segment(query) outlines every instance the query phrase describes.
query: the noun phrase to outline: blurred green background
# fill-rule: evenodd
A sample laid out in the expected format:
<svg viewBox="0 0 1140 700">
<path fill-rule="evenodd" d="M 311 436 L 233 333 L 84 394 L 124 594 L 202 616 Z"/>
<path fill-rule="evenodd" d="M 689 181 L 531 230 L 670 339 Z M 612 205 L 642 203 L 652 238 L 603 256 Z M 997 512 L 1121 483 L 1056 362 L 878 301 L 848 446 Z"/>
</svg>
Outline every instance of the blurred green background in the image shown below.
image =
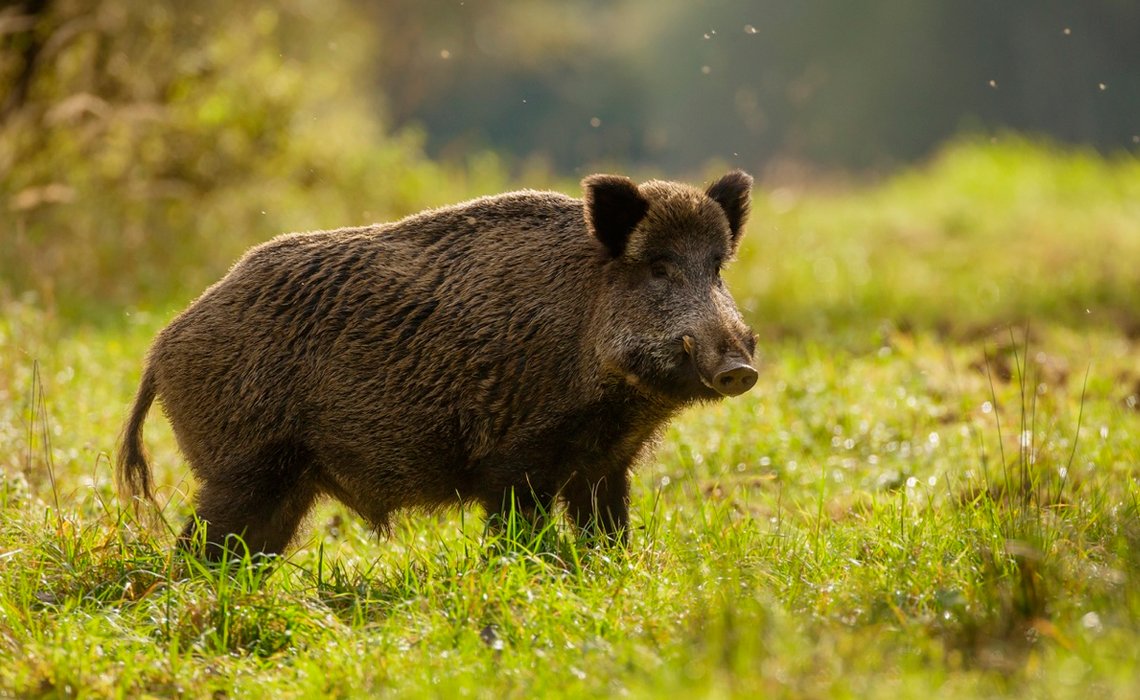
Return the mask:
<svg viewBox="0 0 1140 700">
<path fill-rule="evenodd" d="M 147 2 L 140 0 L 0 0 L 0 696 L 343 696 L 920 697 L 1140 698 L 1140 44 L 1138 0 L 613 0 L 322 0 Z M 580 177 L 595 170 L 706 183 L 734 166 L 756 174 L 752 218 L 727 282 L 760 341 L 758 387 L 744 397 L 680 415 L 636 475 L 631 557 L 532 554 L 481 536 L 478 516 L 411 514 L 380 540 L 340 505 L 325 504 L 287 565 L 269 581 L 253 566 L 247 583 L 181 564 L 161 526 L 134 520 L 111 486 L 116 440 L 153 334 L 251 246 L 283 232 L 386 221 L 429 207 L 526 186 L 578 194 Z M 165 518 L 176 524 L 189 510 L 194 486 L 169 425 L 154 411 L 145 431 Z"/>
<path fill-rule="evenodd" d="M 177 307 L 220 275 L 246 247 L 278 233 L 391 219 L 424 208 L 515 187 L 552 187 L 575 193 L 581 175 L 605 169 L 646 177 L 699 180 L 731 166 L 760 176 L 747 279 L 737 279 L 738 297 L 776 329 L 802 330 L 851 321 L 853 308 L 866 326 L 885 318 L 910 323 L 969 326 L 1041 312 L 1079 323 L 1083 314 L 1140 328 L 1134 310 L 1135 206 L 1140 123 L 1140 4 L 1127 0 L 982 2 L 716 0 L 712 1 L 305 0 L 171 3 L 113 0 L 27 0 L 0 4 L 0 300 L 25 299 L 66 319 L 100 320 L 136 306 Z M 1025 296 L 994 279 L 1023 279 L 1020 262 L 1036 280 L 1069 279 L 1057 294 Z M 881 198 L 847 196 L 867 183 L 885 183 Z M 942 178 L 926 189 L 913 183 L 915 168 Z M 1081 240 L 1092 226 L 1112 255 Z M 1058 198 L 1071 200 L 1061 216 L 1052 207 Z"/>
</svg>

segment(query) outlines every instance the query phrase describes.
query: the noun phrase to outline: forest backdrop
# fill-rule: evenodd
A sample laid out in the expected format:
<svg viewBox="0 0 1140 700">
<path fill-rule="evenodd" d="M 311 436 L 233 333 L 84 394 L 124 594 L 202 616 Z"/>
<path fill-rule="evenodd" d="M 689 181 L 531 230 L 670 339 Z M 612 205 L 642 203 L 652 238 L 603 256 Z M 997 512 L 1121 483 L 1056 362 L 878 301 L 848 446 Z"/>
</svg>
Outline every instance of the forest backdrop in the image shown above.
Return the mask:
<svg viewBox="0 0 1140 700">
<path fill-rule="evenodd" d="M 640 176 L 698 178 L 721 166 L 743 167 L 772 181 L 833 178 L 835 173 L 881 173 L 929 155 L 950 136 L 1024 131 L 1113 153 L 1140 148 L 1140 4 L 1126 0 L 1016 2 L 879 0 L 854 4 L 839 0 L 596 1 L 412 0 L 157 3 L 113 0 L 25 0 L 0 7 L 0 296 L 33 295 L 48 307 L 87 317 L 140 300 L 182 299 L 213 279 L 247 246 L 277 233 L 381 220 L 517 184 L 573 190 L 582 174 L 608 168 Z"/>
</svg>

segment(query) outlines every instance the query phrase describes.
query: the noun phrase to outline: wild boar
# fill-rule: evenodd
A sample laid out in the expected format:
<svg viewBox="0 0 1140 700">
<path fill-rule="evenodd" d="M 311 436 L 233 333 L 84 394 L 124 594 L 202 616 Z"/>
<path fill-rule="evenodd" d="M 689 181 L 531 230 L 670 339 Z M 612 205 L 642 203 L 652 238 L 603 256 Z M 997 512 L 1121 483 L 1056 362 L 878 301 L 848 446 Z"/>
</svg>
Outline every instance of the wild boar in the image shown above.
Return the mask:
<svg viewBox="0 0 1140 700">
<path fill-rule="evenodd" d="M 674 182 L 652 181 L 639 185 L 622 176 L 594 175 L 583 180 L 583 200 L 551 192 L 519 191 L 432 210 L 389 224 L 281 236 L 254 248 L 157 335 L 148 355 L 137 396 L 124 430 L 117 471 L 122 493 L 151 498 L 151 475 L 142 444 L 143 421 L 157 396 L 197 481 L 196 511 L 179 536 L 183 546 L 200 536 L 213 556 L 244 543 L 253 552 L 278 553 L 288 546 L 317 497 L 331 495 L 383 531 L 395 510 L 475 502 L 495 516 L 513 508 L 532 517 L 562 503 L 573 522 L 612 539 L 625 540 L 631 467 L 670 417 L 688 404 L 742 394 L 755 384 L 755 336 L 743 321 L 719 273 L 738 248 L 750 206 L 751 176 L 734 170 L 704 190 Z"/>
</svg>

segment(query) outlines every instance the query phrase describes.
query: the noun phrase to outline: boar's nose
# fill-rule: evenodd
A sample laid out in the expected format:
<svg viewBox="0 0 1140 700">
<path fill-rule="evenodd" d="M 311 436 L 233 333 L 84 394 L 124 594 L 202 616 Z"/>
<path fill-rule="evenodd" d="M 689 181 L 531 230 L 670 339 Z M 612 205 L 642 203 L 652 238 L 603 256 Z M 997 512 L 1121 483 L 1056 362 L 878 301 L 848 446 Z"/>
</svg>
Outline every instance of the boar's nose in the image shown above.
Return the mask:
<svg viewBox="0 0 1140 700">
<path fill-rule="evenodd" d="M 725 364 L 714 376 L 712 386 L 716 391 L 725 396 L 737 396 L 749 390 L 756 382 L 758 374 L 754 368 L 744 363 L 737 361 L 732 361 Z"/>
</svg>

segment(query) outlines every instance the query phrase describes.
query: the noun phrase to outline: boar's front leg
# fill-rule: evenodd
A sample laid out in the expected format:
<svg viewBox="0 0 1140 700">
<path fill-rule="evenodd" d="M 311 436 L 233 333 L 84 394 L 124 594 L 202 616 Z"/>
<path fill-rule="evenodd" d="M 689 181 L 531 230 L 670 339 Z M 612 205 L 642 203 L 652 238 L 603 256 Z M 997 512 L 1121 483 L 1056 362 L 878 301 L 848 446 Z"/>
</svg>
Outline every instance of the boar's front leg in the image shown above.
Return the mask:
<svg viewBox="0 0 1140 700">
<path fill-rule="evenodd" d="M 487 497 L 483 503 L 490 521 L 494 526 L 500 528 L 506 525 L 513 517 L 526 523 L 537 530 L 541 528 L 553 507 L 554 498 L 547 493 L 535 490 L 531 485 L 527 485 L 511 487 L 501 494 L 501 498 Z"/>
<path fill-rule="evenodd" d="M 577 473 L 567 482 L 562 491 L 569 514 L 581 529 L 601 536 L 614 543 L 624 544 L 628 538 L 629 477 L 627 468 L 623 466 L 592 479 Z"/>
</svg>

